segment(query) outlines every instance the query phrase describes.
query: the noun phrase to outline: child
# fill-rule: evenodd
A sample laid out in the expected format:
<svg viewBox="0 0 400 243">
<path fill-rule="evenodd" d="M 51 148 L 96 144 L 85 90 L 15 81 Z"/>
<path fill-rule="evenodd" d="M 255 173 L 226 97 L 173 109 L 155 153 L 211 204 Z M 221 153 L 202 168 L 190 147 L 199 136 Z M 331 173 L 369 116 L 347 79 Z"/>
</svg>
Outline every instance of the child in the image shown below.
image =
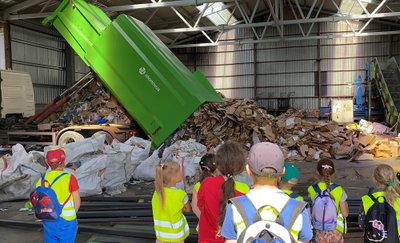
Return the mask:
<svg viewBox="0 0 400 243">
<path fill-rule="evenodd" d="M 373 180 L 376 187 L 372 192 L 362 197 L 362 203 L 360 212 L 359 217 L 359 224 L 362 229 L 367 229 L 369 223 L 375 221 L 371 219 L 373 218 L 366 219 L 367 215 L 370 217 L 375 217 L 372 215 L 368 215 L 369 210 L 374 204 L 374 199 L 381 203 L 385 201 L 394 209 L 393 215 L 397 218 L 392 221 L 397 222 L 391 229 L 389 225 L 384 225 L 388 222 L 383 222 L 382 235 L 376 234 L 376 236 L 381 236 L 386 234 L 387 239 L 381 242 L 399 242 L 398 240 L 400 235 L 400 191 L 399 182 L 397 178 L 396 173 L 392 167 L 388 165 L 380 164 L 374 171 Z M 378 239 L 374 239 L 368 240 L 368 238 L 374 238 L 367 234 L 366 233 L 364 242 L 370 242 L 379 241 Z M 397 227 L 397 233 L 399 236 L 391 235 L 391 233 L 395 232 Z M 394 239 L 389 237 L 394 237 Z"/>
<path fill-rule="evenodd" d="M 206 178 L 210 176 L 214 176 L 216 172 L 215 154 L 208 153 L 202 157 L 200 162 L 199 162 L 201 173 L 199 182 L 197 182 L 194 186 L 192 197 L 192 210 L 199 219 L 201 214 L 200 210 L 197 205 L 197 198 L 198 192 L 200 188 L 201 182 Z"/>
<path fill-rule="evenodd" d="M 43 221 L 44 235 L 44 242 L 74 242 L 77 234 L 78 226 L 76 215 L 80 207 L 81 199 L 80 200 L 79 186 L 75 176 L 67 173 L 64 170 L 66 156 L 64 148 L 56 148 L 48 151 L 46 155 L 46 161 L 52 171 L 47 172 L 44 177 L 45 182 L 44 185 L 47 186 L 46 181 L 50 184 L 59 176 L 58 180 L 51 187 L 56 194 L 58 201 L 62 204 L 64 204 L 60 217 L 55 221 Z M 42 183 L 42 179 L 39 179 L 36 185 L 38 188 Z"/>
<path fill-rule="evenodd" d="M 318 163 L 316 173 L 317 178 L 319 182 L 310 186 L 308 189 L 309 196 L 313 202 L 312 211 L 312 220 L 315 231 L 315 242 L 320 243 L 340 243 L 344 242 L 343 234 L 346 233 L 346 218 L 348 215 L 348 205 L 346 201 L 347 195 L 342 187 L 332 182 L 331 180 L 335 173 L 334 163 L 329 159 L 321 159 Z M 324 206 L 319 206 L 325 203 Z"/>
<path fill-rule="evenodd" d="M 185 217 L 182 212 L 190 212 L 190 205 L 188 201 L 188 197 L 185 191 L 176 188 L 176 184 L 182 181 L 182 176 L 179 164 L 173 161 L 169 161 L 162 164 L 158 165 L 156 169 L 155 187 L 155 191 L 152 198 L 152 208 L 154 223 L 154 227 L 157 239 L 156 243 L 167 242 L 183 242 L 190 235 L 189 227 Z"/>
<path fill-rule="evenodd" d="M 275 221 L 278 215 L 282 216 L 281 220 L 287 224 L 287 229 L 291 234 L 295 241 L 307 242 L 312 239 L 312 232 L 310 218 L 306 208 L 306 203 L 293 199 L 278 189 L 278 182 L 285 170 L 284 165 L 283 153 L 279 147 L 275 144 L 266 142 L 253 145 L 250 151 L 247 161 L 248 163 L 246 167 L 247 172 L 253 179 L 254 183 L 254 187 L 247 195 L 232 199 L 232 201 L 239 201 L 242 207 L 237 207 L 236 204 L 229 204 L 226 210 L 226 214 L 221 233 L 226 238 L 226 242 L 232 243 L 237 241 L 246 227 L 254 223 L 254 218 L 258 211 L 262 220 Z M 240 213 L 240 208 L 244 209 L 247 214 L 244 215 Z M 253 232 L 259 235 L 267 235 L 257 232 Z M 292 227 L 288 222 L 293 221 Z M 241 240 L 247 242 L 245 238 Z M 296 209 L 299 205 L 299 210 Z M 247 223 L 245 222 L 247 217 Z"/>
<path fill-rule="evenodd" d="M 202 181 L 200 189 L 198 193 L 198 200 L 197 205 L 201 212 L 201 216 L 199 222 L 199 242 L 224 242 L 224 238 L 218 234 L 224 218 L 226 205 L 228 200 L 233 197 L 246 194 L 249 190 L 249 188 L 246 184 L 235 181 L 234 177 L 242 172 L 245 167 L 245 156 L 241 147 L 239 144 L 232 142 L 226 142 L 218 148 L 215 157 L 216 166 L 221 175 L 213 177 L 208 177 Z"/>
<path fill-rule="evenodd" d="M 285 174 L 284 175 L 279 183 L 279 188 L 288 195 L 292 198 L 294 198 L 303 201 L 304 199 L 303 197 L 296 193 L 292 191 L 292 189 L 298 182 L 298 180 L 300 173 L 296 166 L 287 162 L 286 162 L 284 166 L 285 170 Z"/>
</svg>

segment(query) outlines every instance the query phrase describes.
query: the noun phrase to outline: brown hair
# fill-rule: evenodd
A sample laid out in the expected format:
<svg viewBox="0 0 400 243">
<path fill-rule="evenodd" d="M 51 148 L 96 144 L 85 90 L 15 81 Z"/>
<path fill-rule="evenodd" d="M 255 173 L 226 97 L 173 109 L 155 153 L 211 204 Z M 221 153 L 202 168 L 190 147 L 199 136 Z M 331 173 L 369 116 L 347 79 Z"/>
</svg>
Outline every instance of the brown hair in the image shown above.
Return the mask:
<svg viewBox="0 0 400 243">
<path fill-rule="evenodd" d="M 391 166 L 384 164 L 380 164 L 382 165 L 378 165 L 374 171 L 374 179 L 377 186 L 385 190 L 385 197 L 388 203 L 393 207 L 397 197 L 399 197 L 400 192 L 399 183 L 394 170 Z"/>
<path fill-rule="evenodd" d="M 242 148 L 237 142 L 227 141 L 219 147 L 216 153 L 215 158 L 216 164 L 217 162 L 217 167 L 221 174 L 227 178 L 222 187 L 222 196 L 219 207 L 220 213 L 218 220 L 218 228 L 220 229 L 224 220 L 225 216 L 225 212 L 227 203 L 229 199 L 235 196 L 234 189 L 235 184 L 234 181 L 233 176 L 237 175 L 244 171 L 246 158 L 244 152 Z"/>
<path fill-rule="evenodd" d="M 317 171 L 320 176 L 322 176 L 327 188 L 327 191 L 332 199 L 333 199 L 333 197 L 330 193 L 329 186 L 330 188 L 331 180 L 331 176 L 335 173 L 335 169 L 333 161 L 329 159 L 324 158 L 319 161 L 317 165 Z"/>
<path fill-rule="evenodd" d="M 215 155 L 211 153 L 208 153 L 202 157 L 200 162 L 199 163 L 201 171 L 200 179 L 199 181 L 201 182 L 206 178 L 210 176 L 212 176 L 216 169 Z"/>
<path fill-rule="evenodd" d="M 172 176 L 180 172 L 180 167 L 178 163 L 173 161 L 167 161 L 167 162 L 160 164 L 156 167 L 155 186 L 155 190 L 159 197 L 160 203 L 161 201 L 162 208 L 164 208 L 165 202 L 164 192 L 164 188 L 170 181 Z"/>
</svg>

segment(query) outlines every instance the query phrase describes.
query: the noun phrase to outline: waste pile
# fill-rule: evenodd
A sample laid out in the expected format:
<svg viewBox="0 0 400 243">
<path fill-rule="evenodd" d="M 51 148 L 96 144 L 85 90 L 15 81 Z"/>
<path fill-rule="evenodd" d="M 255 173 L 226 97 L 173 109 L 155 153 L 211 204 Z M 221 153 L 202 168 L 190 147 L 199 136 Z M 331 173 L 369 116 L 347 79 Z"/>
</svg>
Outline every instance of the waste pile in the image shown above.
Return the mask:
<svg viewBox="0 0 400 243">
<path fill-rule="evenodd" d="M 130 119 L 126 112 L 100 82 L 91 81 L 91 83 L 72 96 L 71 100 L 60 107 L 47 118 L 43 123 L 66 123 L 70 125 L 95 124 L 111 123 L 115 124 L 128 125 L 130 124 Z"/>
<path fill-rule="evenodd" d="M 224 103 L 213 103 L 205 104 L 196 111 L 181 127 L 176 133 L 174 138 L 183 140 L 194 139 L 210 148 L 215 147 L 223 141 L 232 140 L 244 144 L 245 148 L 250 148 L 252 144 L 262 141 L 268 141 L 276 143 L 281 147 L 288 161 L 317 160 L 321 158 L 330 158 L 356 160 L 362 155 L 361 159 L 370 159 L 374 157 L 397 157 L 398 142 L 389 128 L 379 123 L 370 123 L 363 121 L 352 126 L 340 125 L 333 121 L 308 121 L 301 110 L 291 109 L 279 116 L 275 117 L 269 114 L 253 100 L 245 99 L 225 99 Z M 363 141 L 367 135 L 376 139 L 367 142 Z"/>
</svg>

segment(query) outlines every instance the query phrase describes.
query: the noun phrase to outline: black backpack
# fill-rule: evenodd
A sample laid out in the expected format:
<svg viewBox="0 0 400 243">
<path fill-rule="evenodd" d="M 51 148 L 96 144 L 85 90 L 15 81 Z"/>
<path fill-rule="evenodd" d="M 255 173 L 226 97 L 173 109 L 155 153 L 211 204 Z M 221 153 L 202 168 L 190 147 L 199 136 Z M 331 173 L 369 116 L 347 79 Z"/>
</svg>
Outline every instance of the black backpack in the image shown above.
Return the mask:
<svg viewBox="0 0 400 243">
<path fill-rule="evenodd" d="M 374 203 L 369 209 L 365 218 L 365 223 L 364 242 L 367 243 L 379 242 L 386 243 L 400 243 L 399 238 L 397 227 L 396 211 L 394 209 L 386 200 L 383 196 L 376 198 L 371 194 L 368 194 L 370 198 Z M 382 203 L 377 200 L 382 197 L 384 200 Z"/>
</svg>

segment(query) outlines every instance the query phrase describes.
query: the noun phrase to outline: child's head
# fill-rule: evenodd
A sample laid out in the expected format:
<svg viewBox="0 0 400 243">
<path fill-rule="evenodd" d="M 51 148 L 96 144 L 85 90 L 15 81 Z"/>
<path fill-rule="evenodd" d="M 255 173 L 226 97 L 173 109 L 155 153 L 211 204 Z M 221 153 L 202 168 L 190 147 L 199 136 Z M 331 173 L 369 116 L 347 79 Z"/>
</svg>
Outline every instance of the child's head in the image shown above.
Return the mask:
<svg viewBox="0 0 400 243">
<path fill-rule="evenodd" d="M 285 169 L 285 173 L 280 182 L 280 188 L 283 189 L 290 189 L 295 186 L 298 182 L 298 181 L 300 174 L 300 173 L 296 166 L 287 162 L 286 162 L 284 167 Z"/>
<path fill-rule="evenodd" d="M 400 190 L 399 186 L 399 182 L 397 178 L 396 173 L 392 167 L 383 163 L 375 168 L 374 173 L 373 179 L 377 187 L 384 190 L 386 194 L 386 200 L 387 200 L 389 204 L 393 206 L 396 199 L 399 195 Z"/>
<path fill-rule="evenodd" d="M 180 167 L 178 163 L 173 161 L 167 161 L 164 163 L 160 164 L 156 167 L 155 186 L 155 190 L 158 194 L 161 202 L 161 205 L 164 206 L 164 187 L 167 186 L 175 186 L 178 181 L 179 183 L 182 179 L 182 176 L 180 172 Z"/>
<path fill-rule="evenodd" d="M 268 142 L 261 142 L 263 143 L 258 143 L 252 146 L 250 150 L 248 160 L 247 158 L 248 166 L 248 171 L 249 175 L 253 178 L 255 184 L 268 185 L 277 186 L 278 181 L 280 177 L 284 174 L 284 157 L 282 152 L 278 145 Z"/>
<path fill-rule="evenodd" d="M 46 162 L 52 170 L 61 169 L 63 169 L 66 159 L 66 154 L 64 148 L 55 148 L 48 151 L 47 150 L 46 158 Z"/>
<path fill-rule="evenodd" d="M 226 205 L 229 199 L 235 196 L 234 191 L 234 176 L 239 174 L 244 171 L 245 165 L 245 157 L 244 152 L 242 148 L 238 143 L 229 141 L 221 145 L 218 149 L 215 156 L 215 160 L 217 167 L 219 171 L 226 179 L 222 186 L 222 198 L 220 204 L 220 209 L 219 226 L 223 226 L 222 225 L 225 215 L 225 211 Z"/>
<path fill-rule="evenodd" d="M 324 180 L 324 181 L 326 184 L 327 188 L 329 188 L 331 182 L 331 178 L 334 174 L 335 173 L 335 169 L 333 161 L 329 159 L 324 158 L 319 161 L 317 165 L 317 175 L 320 180 Z"/>
<path fill-rule="evenodd" d="M 201 182 L 206 178 L 213 175 L 216 169 L 215 155 L 211 153 L 208 153 L 202 157 L 200 163 L 199 161 L 200 170 L 201 168 L 200 182 Z"/>
</svg>

